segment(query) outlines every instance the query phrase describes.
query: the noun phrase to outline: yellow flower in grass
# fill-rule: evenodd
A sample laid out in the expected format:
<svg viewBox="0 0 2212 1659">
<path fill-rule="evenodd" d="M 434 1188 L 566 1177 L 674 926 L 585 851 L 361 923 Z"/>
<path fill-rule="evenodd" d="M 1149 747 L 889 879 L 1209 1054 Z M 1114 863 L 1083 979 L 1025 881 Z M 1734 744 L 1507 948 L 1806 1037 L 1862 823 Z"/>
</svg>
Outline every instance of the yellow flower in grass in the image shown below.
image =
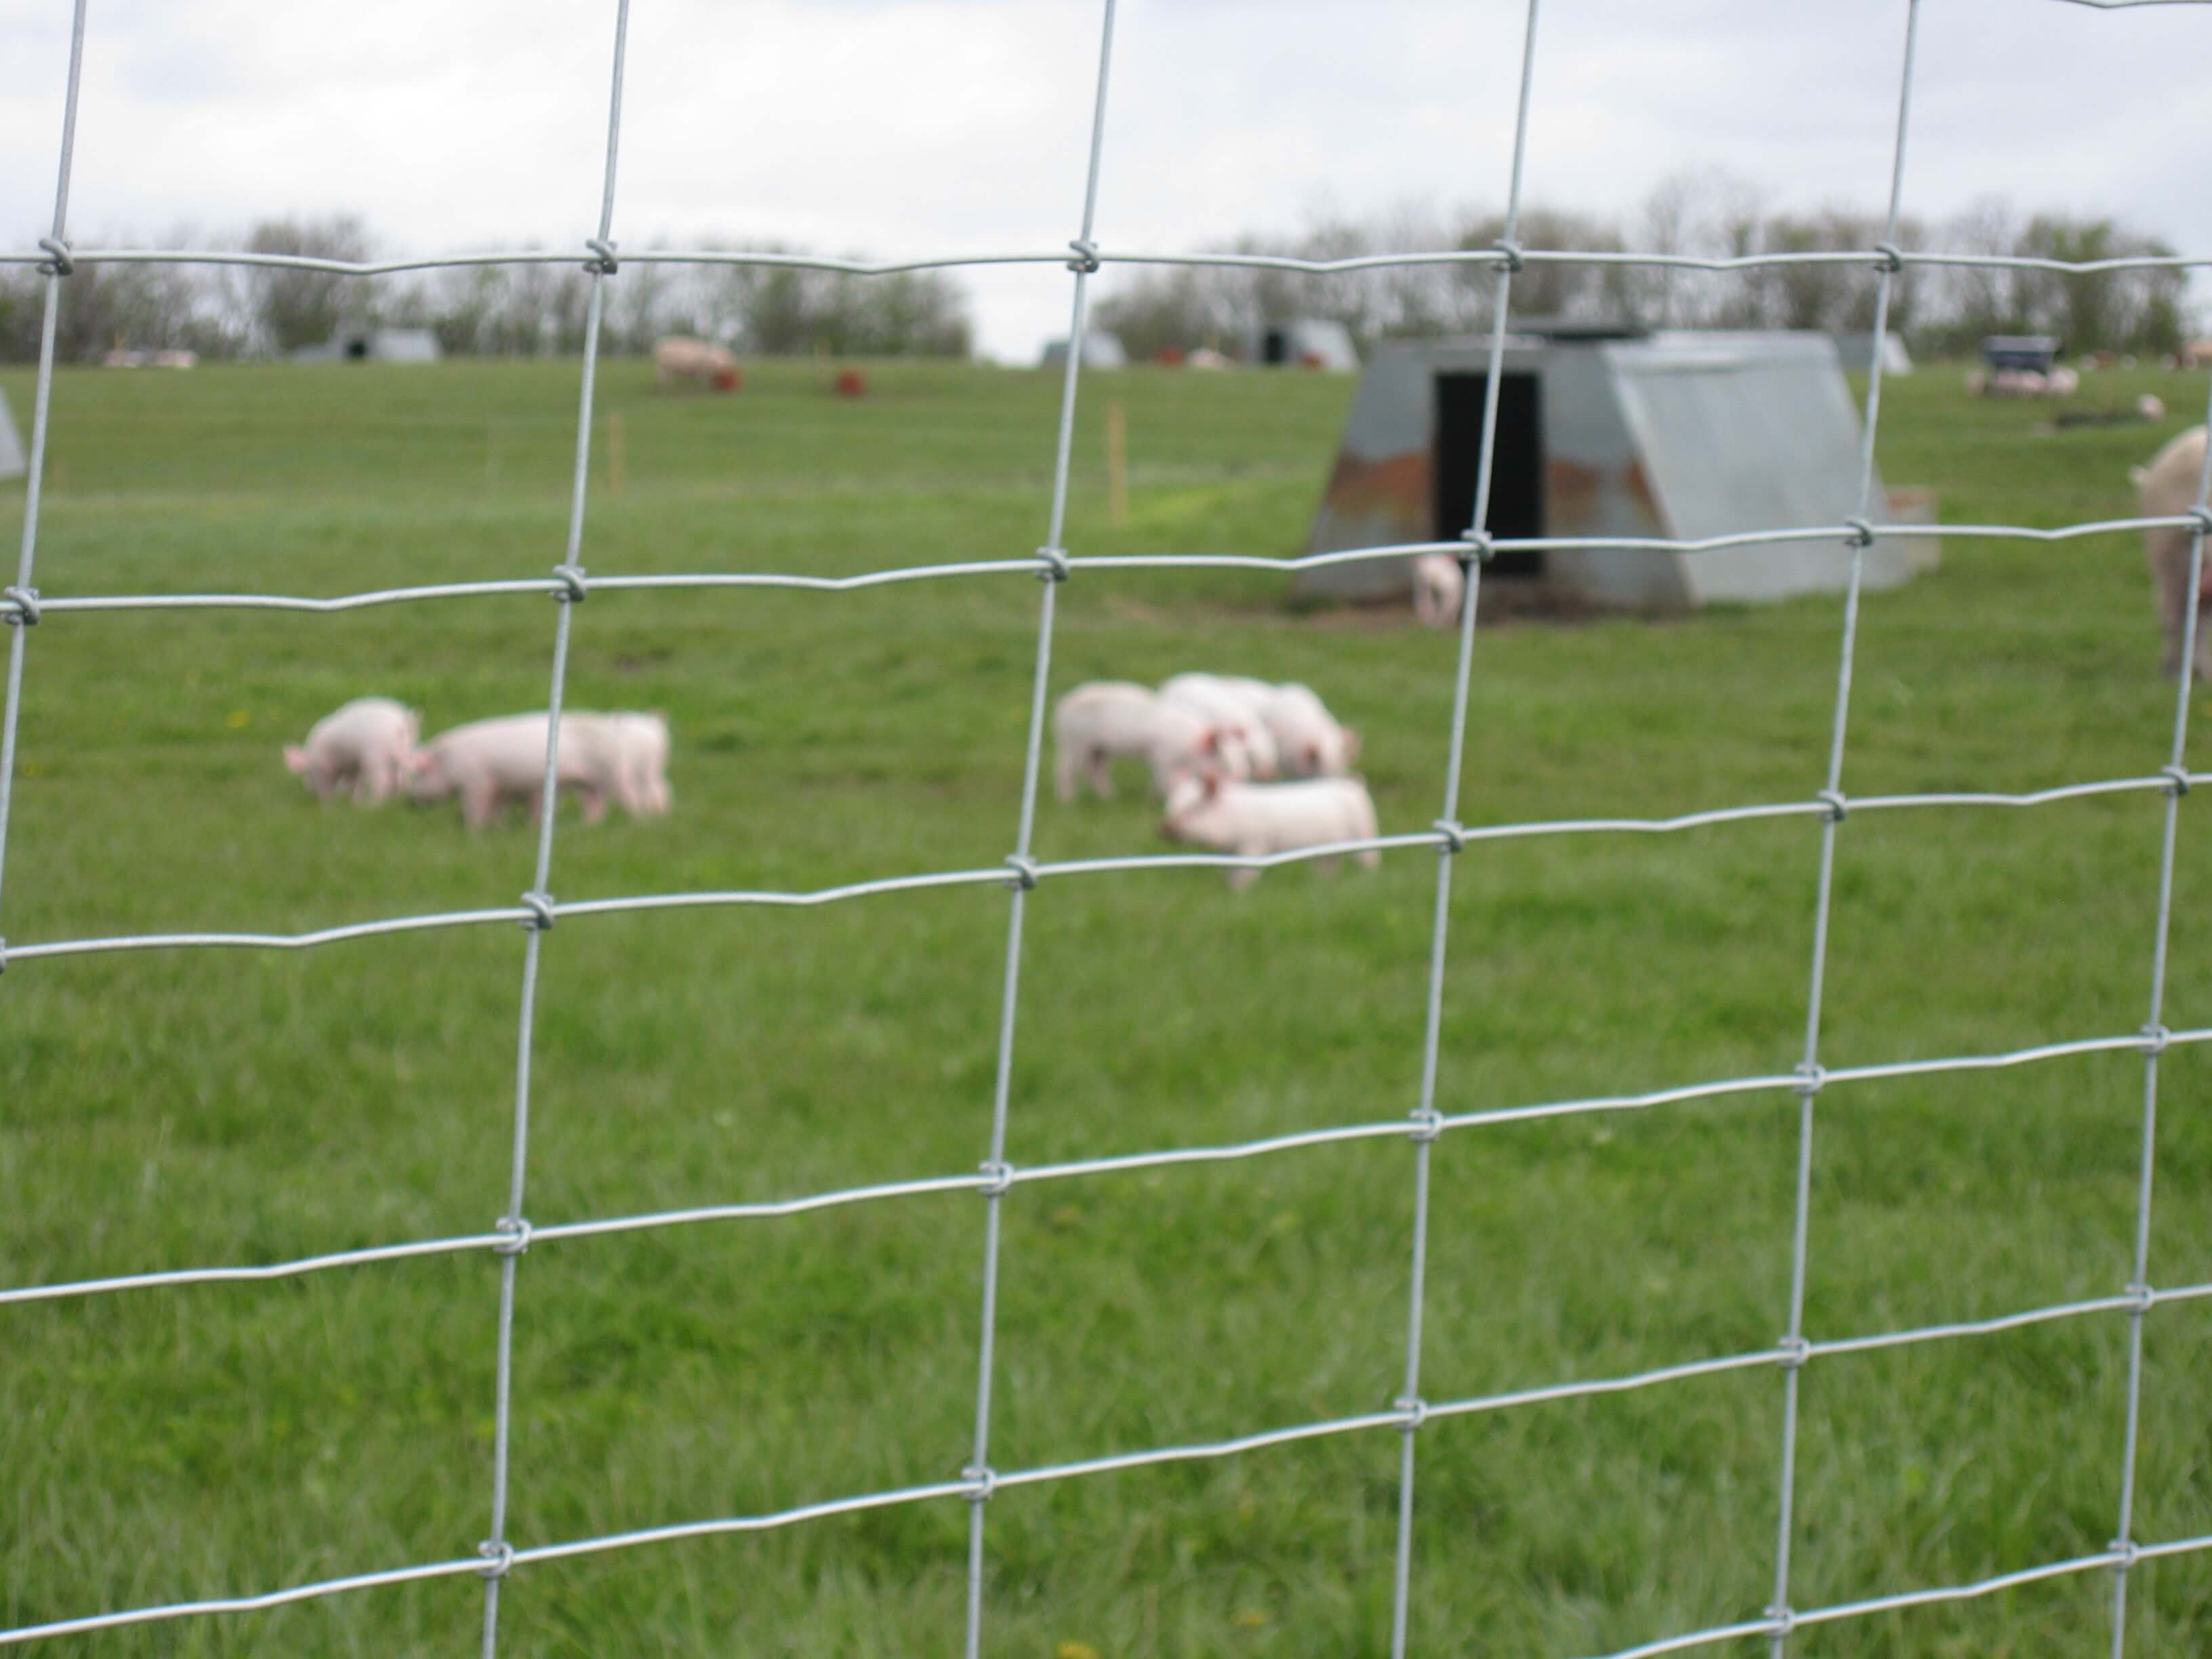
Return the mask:
<svg viewBox="0 0 2212 1659">
<path fill-rule="evenodd" d="M 1233 1623 L 1240 1628 L 1250 1630 L 1263 1628 L 1270 1623 L 1269 1614 L 1256 1609 L 1247 1609 L 1236 1613 Z"/>
<path fill-rule="evenodd" d="M 1098 1650 L 1085 1641 L 1069 1639 L 1060 1643 L 1054 1650 L 1054 1659 L 1100 1659 Z"/>
<path fill-rule="evenodd" d="M 226 717 L 226 725 L 233 730 L 241 729 L 249 724 L 250 716 L 246 709 L 240 708 L 231 711 Z"/>
</svg>

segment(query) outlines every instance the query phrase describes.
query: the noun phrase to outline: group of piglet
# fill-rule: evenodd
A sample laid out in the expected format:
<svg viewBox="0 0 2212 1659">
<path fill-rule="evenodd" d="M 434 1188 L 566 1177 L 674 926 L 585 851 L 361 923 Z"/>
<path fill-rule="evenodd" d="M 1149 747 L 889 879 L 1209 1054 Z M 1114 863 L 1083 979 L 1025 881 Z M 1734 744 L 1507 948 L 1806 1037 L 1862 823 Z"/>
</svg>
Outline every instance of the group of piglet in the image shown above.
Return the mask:
<svg viewBox="0 0 2212 1659">
<path fill-rule="evenodd" d="M 389 698 L 370 697 L 350 702 L 315 724 L 303 744 L 284 747 L 285 763 L 319 799 L 349 792 L 356 804 L 374 807 L 401 792 L 420 805 L 459 797 L 463 820 L 473 830 L 490 825 L 511 804 L 526 803 L 534 818 L 542 811 L 550 715 L 544 711 L 483 720 L 451 728 L 426 744 L 419 744 L 420 714 Z M 556 771 L 556 787 L 580 799 L 587 823 L 601 822 L 611 800 L 634 817 L 663 817 L 673 805 L 665 774 L 670 744 L 667 720 L 658 713 L 562 713 Z"/>
<path fill-rule="evenodd" d="M 1056 784 L 1062 801 L 1073 801 L 1085 780 L 1102 799 L 1112 795 L 1111 767 L 1116 759 L 1137 760 L 1150 770 L 1154 793 L 1164 802 L 1162 836 L 1247 859 L 1377 836 L 1376 813 L 1364 781 L 1350 770 L 1360 746 L 1357 732 L 1337 722 L 1318 696 L 1302 684 L 1272 684 L 1247 678 L 1186 672 L 1167 680 L 1157 691 L 1129 682 L 1090 682 L 1066 693 L 1055 708 Z M 1227 872 L 1231 886 L 1243 889 L 1258 879 L 1258 870 L 1243 866 Z M 1357 854 L 1364 866 L 1375 867 L 1380 854 L 1370 848 Z"/>
</svg>

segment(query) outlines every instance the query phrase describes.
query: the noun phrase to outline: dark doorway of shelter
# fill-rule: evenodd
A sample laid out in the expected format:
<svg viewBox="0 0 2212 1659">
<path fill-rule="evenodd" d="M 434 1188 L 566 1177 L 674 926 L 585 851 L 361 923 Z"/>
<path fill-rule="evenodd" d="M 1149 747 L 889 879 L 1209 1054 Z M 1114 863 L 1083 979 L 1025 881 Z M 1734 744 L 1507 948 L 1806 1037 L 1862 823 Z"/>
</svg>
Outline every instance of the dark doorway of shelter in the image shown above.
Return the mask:
<svg viewBox="0 0 2212 1659">
<path fill-rule="evenodd" d="M 1488 522 L 1489 533 L 1498 540 L 1539 538 L 1545 533 L 1543 503 L 1544 460 L 1540 382 L 1534 374 L 1507 374 L 1501 383 Z M 1432 465 L 1436 539 L 1449 542 L 1472 526 L 1488 376 L 1481 374 L 1437 374 Z M 1534 577 L 1542 574 L 1542 555 L 1534 551 L 1502 552 L 1486 569 L 1486 575 Z"/>
<path fill-rule="evenodd" d="M 1289 337 L 1287 330 L 1274 328 L 1265 331 L 1262 344 L 1262 361 L 1268 365 L 1280 365 L 1289 360 Z"/>
</svg>

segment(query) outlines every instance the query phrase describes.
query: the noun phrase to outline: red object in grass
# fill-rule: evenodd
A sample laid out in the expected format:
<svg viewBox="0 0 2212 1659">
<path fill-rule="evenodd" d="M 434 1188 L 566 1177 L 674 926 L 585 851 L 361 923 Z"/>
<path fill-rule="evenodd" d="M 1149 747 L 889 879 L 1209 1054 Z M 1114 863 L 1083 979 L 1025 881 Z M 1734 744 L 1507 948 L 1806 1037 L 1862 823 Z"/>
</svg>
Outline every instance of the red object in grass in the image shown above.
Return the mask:
<svg viewBox="0 0 2212 1659">
<path fill-rule="evenodd" d="M 848 398 L 857 398 L 866 394 L 866 384 L 865 377 L 860 370 L 848 368 L 841 372 L 835 381 L 835 390 L 838 395 Z"/>
<path fill-rule="evenodd" d="M 1185 351 L 1180 345 L 1168 344 L 1159 348 L 1156 354 L 1155 361 L 1164 366 L 1175 367 L 1182 365 L 1185 359 Z"/>
<path fill-rule="evenodd" d="M 715 370 L 712 378 L 712 385 L 718 392 L 731 392 L 741 390 L 744 383 L 742 370 L 732 366 Z"/>
</svg>

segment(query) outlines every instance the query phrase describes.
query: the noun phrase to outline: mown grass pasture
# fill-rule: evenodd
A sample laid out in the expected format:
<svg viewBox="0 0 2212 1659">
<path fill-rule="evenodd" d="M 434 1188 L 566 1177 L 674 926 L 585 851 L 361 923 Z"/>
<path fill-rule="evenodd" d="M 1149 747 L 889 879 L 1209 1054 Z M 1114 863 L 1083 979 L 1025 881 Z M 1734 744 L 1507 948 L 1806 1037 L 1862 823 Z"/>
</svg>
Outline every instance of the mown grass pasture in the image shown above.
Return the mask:
<svg viewBox="0 0 2212 1659">
<path fill-rule="evenodd" d="M 0 1284 L 21 1285 L 484 1232 L 506 1202 L 523 936 L 505 924 L 283 951 L 169 950 L 15 962 L 0 981 Z M 301 1277 L 0 1307 L 0 1622 L 10 1626 L 468 1555 L 488 1527 L 497 1266 L 482 1251 Z M 291 931 L 516 901 L 535 849 L 522 825 L 473 837 L 446 811 L 318 806 L 277 750 L 348 696 L 383 691 L 423 708 L 426 729 L 544 704 L 556 607 L 513 595 L 313 616 L 244 611 L 52 614 L 30 635 L 0 930 L 15 944 L 168 930 Z M 519 1268 L 511 1538 L 544 1543 L 957 1478 L 972 1425 L 983 1203 L 960 1193 L 534 1246 Z M 736 908 L 567 920 L 544 940 L 526 1211 L 538 1225 L 974 1171 L 987 1148 L 1008 897 L 980 886 L 786 910 Z M 596 593 L 574 616 L 571 704 L 665 709 L 675 731 L 672 818 L 558 823 L 550 888 L 562 899 L 709 889 L 791 890 L 998 863 L 1013 848 L 1040 588 L 1017 574 L 862 591 Z M 45 593 L 348 591 L 546 573 L 562 554 L 578 385 L 574 362 L 60 374 L 37 575 Z M 1396 1139 L 1018 1188 L 1006 1199 L 993 1463 L 1012 1469 L 1388 1409 L 1402 1373 L 1413 1153 Z M 1436 854 L 1416 848 L 1370 874 L 1284 869 L 1236 896 L 1210 871 L 1051 879 L 1029 902 L 1008 1153 L 1020 1165 L 1401 1117 L 1417 1101 Z M 1448 1134 L 1435 1149 L 1423 1394 L 1437 1402 L 1767 1347 L 1784 1328 L 1798 1102 L 1781 1091 Z M 1786 1072 L 1800 1059 L 1820 828 L 1810 819 L 1478 845 L 1455 868 L 1438 1102 L 1449 1113 Z M 1420 1431 L 1413 1626 L 1421 1652 L 1584 1654 L 1759 1614 L 1770 1600 L 1782 1381 L 1769 1368 L 1434 1422 Z M 858 570 L 1028 554 L 1044 538 L 1058 379 L 985 368 L 874 363 L 856 401 L 813 364 L 755 364 L 737 398 L 665 396 L 641 362 L 605 363 L 584 563 L 594 573 Z M 2119 1292 L 2130 1276 L 2144 1066 L 2122 1052 L 1829 1090 L 1818 1103 L 1807 1331 L 1820 1339 L 1978 1318 Z M 2164 797 L 2148 791 L 2040 806 L 1863 813 L 1841 826 L 1821 1055 L 1838 1066 L 2134 1032 L 2148 1011 Z M 988 1650 L 1007 1656 L 1373 1655 L 1387 1650 L 1400 1436 L 1388 1430 L 1001 1492 L 988 1510 Z M 1813 1364 L 1804 1375 L 1793 1602 L 1805 1608 L 2099 1551 L 2117 1522 L 2129 1325 L 2115 1313 Z M 1512 623 L 1477 634 L 1462 817 L 1470 823 L 1667 814 L 1811 797 L 1825 772 L 1841 605 L 1826 598 L 1661 622 Z M 2173 711 L 2136 540 L 1950 542 L 1940 572 L 1863 605 L 1846 791 L 2015 790 L 2158 772 Z M 963 1624 L 967 1505 L 957 1499 L 516 1570 L 502 1596 L 510 1653 L 941 1654 Z M 1385 831 L 1425 829 L 1441 805 L 1455 643 L 1396 612 L 1310 611 L 1267 574 L 1085 573 L 1060 592 L 1052 685 L 1205 667 L 1310 683 L 1358 728 Z M 1352 389 L 1342 378 L 1135 371 L 1085 376 L 1067 539 L 1075 553 L 1297 550 Z M 2052 526 L 2128 513 L 2127 469 L 2193 419 L 2202 380 L 2094 376 L 2085 400 L 2160 391 L 2166 423 L 2044 431 L 2046 407 L 1969 401 L 1940 367 L 1886 387 L 1879 459 L 1890 483 L 1934 487 L 1946 520 Z M 474 1642 L 481 1591 L 465 1578 L 44 1644 L 62 1655 L 444 1654 Z M 2212 1533 L 2212 1300 L 2149 1316 L 2136 1537 Z M 2075 1655 L 2103 1640 L 2110 1580 L 2089 1575 L 1806 1632 L 1806 1655 Z M 2212 1051 L 2178 1047 L 2162 1062 L 2153 1281 L 2212 1281 Z M 2183 803 L 2166 1024 L 2212 1026 L 2212 835 Z M 2212 1555 L 2140 1567 L 2130 1601 L 2138 1652 L 2197 1652 L 2212 1633 Z M 1156 822 L 1133 774 L 1115 802 L 1039 805 L 1040 858 L 1152 851 Z M 1104 401 L 1127 410 L 1130 522 L 1107 523 Z M 29 373 L 0 378 L 27 421 Z"/>
</svg>

